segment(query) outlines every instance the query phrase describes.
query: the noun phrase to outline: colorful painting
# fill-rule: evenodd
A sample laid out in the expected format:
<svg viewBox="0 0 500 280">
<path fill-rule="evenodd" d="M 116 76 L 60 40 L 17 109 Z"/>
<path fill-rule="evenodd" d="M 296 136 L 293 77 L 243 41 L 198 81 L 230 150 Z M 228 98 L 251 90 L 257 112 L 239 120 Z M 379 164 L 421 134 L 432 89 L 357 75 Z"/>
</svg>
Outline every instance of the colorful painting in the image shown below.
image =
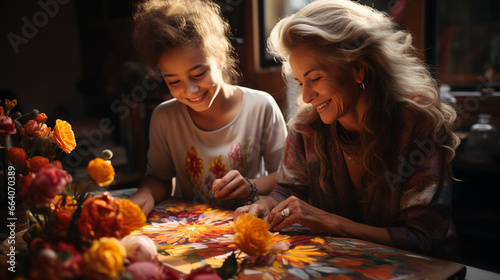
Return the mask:
<svg viewBox="0 0 500 280">
<path fill-rule="evenodd" d="M 355 239 L 339 238 L 314 234 L 298 234 L 298 229 L 291 229 L 287 231 L 273 234 L 273 244 L 290 242 L 290 249 L 258 263 L 253 258 L 240 256 L 239 261 L 244 262 L 237 279 L 431 279 L 443 279 L 455 274 L 459 280 L 465 276 L 465 269 L 462 265 L 411 253 Z M 225 259 L 234 251 L 238 252 L 233 240 L 233 232 L 230 225 L 232 218 L 232 211 L 216 208 L 202 204 L 195 204 L 185 201 L 170 199 L 157 205 L 154 211 L 148 218 L 148 224 L 133 234 L 144 234 L 150 236 L 157 244 L 161 255 L 160 260 L 166 265 L 183 273 L 188 273 L 193 269 L 208 264 L 214 267 L 220 267 Z M 124 192 L 121 196 L 128 196 Z"/>
</svg>

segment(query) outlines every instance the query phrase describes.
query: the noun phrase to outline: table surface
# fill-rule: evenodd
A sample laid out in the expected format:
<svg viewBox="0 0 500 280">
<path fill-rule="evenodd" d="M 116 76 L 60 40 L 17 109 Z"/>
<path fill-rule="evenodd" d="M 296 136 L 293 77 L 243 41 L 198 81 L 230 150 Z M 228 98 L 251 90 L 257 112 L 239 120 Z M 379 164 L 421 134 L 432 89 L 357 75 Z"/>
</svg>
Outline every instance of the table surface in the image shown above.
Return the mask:
<svg viewBox="0 0 500 280">
<path fill-rule="evenodd" d="M 273 233 L 273 244 L 290 242 L 290 249 L 275 256 L 274 260 L 268 260 L 266 264 L 255 264 L 256 258 L 240 255 L 239 261 L 245 260 L 237 279 L 410 279 L 500 279 L 500 274 L 392 248 L 364 241 L 347 238 L 340 238 L 305 232 L 303 227 L 298 226 L 289 228 L 279 233 Z M 192 203 L 184 200 L 170 199 L 156 205 L 154 211 L 149 215 L 147 225 L 132 234 L 146 234 L 156 242 L 160 253 L 160 261 L 182 274 L 187 274 L 193 269 L 209 264 L 213 267 L 220 267 L 225 259 L 234 251 L 238 252 L 233 240 L 233 232 L 230 225 L 232 221 L 232 211 L 213 207 L 209 205 Z M 135 193 L 136 189 L 124 189 L 110 192 L 113 196 L 125 198 Z"/>
<path fill-rule="evenodd" d="M 364 241 L 347 238 L 339 238 L 317 234 L 305 233 L 301 227 L 291 227 L 285 231 L 273 234 L 273 244 L 290 242 L 290 249 L 279 254 L 265 264 L 255 264 L 255 259 L 241 255 L 239 261 L 245 260 L 243 267 L 237 279 L 464 279 L 468 280 L 485 279 L 500 279 L 500 274 L 495 273 L 476 268 L 408 252 Z M 232 219 L 232 211 L 211 207 L 210 205 L 196 204 L 180 200 L 170 199 L 156 205 L 155 210 L 149 215 L 147 224 L 141 229 L 131 234 L 146 234 L 156 242 L 160 253 L 160 262 L 184 275 L 193 269 L 208 264 L 214 267 L 220 267 L 227 256 L 237 249 L 233 241 L 233 232 L 230 226 Z M 136 189 L 111 191 L 112 196 L 126 198 L 135 193 Z M 3 255 L 8 247 L 5 240 L 0 246 Z M 22 233 L 18 235 L 21 242 Z"/>
</svg>

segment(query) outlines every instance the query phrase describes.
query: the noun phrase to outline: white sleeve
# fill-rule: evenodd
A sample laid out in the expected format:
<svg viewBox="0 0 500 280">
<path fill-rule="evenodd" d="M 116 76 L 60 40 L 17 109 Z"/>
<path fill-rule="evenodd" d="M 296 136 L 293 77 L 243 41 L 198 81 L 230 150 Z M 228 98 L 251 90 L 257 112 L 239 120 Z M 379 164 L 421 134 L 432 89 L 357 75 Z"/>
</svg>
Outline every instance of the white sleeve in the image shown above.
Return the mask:
<svg viewBox="0 0 500 280">
<path fill-rule="evenodd" d="M 270 102 L 267 104 L 265 112 L 266 114 L 263 132 L 262 142 L 261 142 L 265 167 L 265 170 L 270 173 L 277 170 L 280 162 L 287 135 L 287 129 L 285 121 L 280 109 L 275 100 L 269 95 Z"/>
<path fill-rule="evenodd" d="M 153 112 L 151 119 L 149 135 L 149 146 L 147 156 L 147 167 L 145 175 L 152 176 L 164 181 L 170 181 L 175 175 L 175 171 L 167 135 L 168 131 L 167 130 L 169 118 L 166 116 L 166 112 L 159 107 L 157 107 Z"/>
</svg>

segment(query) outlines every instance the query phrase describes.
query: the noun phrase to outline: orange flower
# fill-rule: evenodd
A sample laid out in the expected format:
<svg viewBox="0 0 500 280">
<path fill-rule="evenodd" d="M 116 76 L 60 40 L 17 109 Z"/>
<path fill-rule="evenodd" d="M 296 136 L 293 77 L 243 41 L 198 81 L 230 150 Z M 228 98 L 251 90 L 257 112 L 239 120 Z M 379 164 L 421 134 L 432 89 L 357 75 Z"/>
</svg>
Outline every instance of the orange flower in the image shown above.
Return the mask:
<svg viewBox="0 0 500 280">
<path fill-rule="evenodd" d="M 43 167 L 49 164 L 49 159 L 41 156 L 34 156 L 34 157 L 28 160 L 28 165 L 30 172 L 36 173 L 37 172 Z"/>
<path fill-rule="evenodd" d="M 146 217 L 144 213 L 140 207 L 134 203 L 127 199 L 122 199 L 116 198 L 118 203 L 120 212 L 123 217 L 123 225 L 121 231 L 121 238 L 129 234 L 133 231 L 141 228 L 146 222 Z"/>
<path fill-rule="evenodd" d="M 27 155 L 24 149 L 16 147 L 12 147 L 8 149 L 7 156 L 8 160 L 14 164 L 21 164 L 27 161 Z"/>
<path fill-rule="evenodd" d="M 87 174 L 100 186 L 107 186 L 113 182 L 115 173 L 114 169 L 111 163 L 108 162 L 101 158 L 95 158 L 89 162 L 87 169 Z"/>
<path fill-rule="evenodd" d="M 68 122 L 58 119 L 57 118 L 56 123 L 56 124 L 54 128 L 53 135 L 55 139 L 58 146 L 66 153 L 70 153 L 76 146 L 76 142 L 75 137 L 70 124 Z"/>
<path fill-rule="evenodd" d="M 77 201 L 71 197 L 66 195 L 57 195 L 53 201 L 50 206 L 51 210 L 55 212 L 53 219 L 54 223 L 61 229 L 68 229 L 72 219 L 73 214 L 77 208 Z"/>
<path fill-rule="evenodd" d="M 239 249 L 247 254 L 252 256 L 265 255 L 270 251 L 272 241 L 272 237 L 268 230 L 269 224 L 264 220 L 250 214 L 245 213 L 237 217 L 236 221 L 232 225 L 234 232 L 235 230 L 234 241 Z"/>
<path fill-rule="evenodd" d="M 114 237 L 121 238 L 121 230 L 123 222 L 123 216 L 119 210 L 119 206 L 116 199 L 111 196 L 107 191 L 103 195 L 87 199 L 83 204 L 80 218 L 79 218 L 78 223 L 81 235 L 84 240 L 97 239 L 101 237 Z"/>
<path fill-rule="evenodd" d="M 44 122 L 47 118 L 46 114 L 45 113 L 41 113 L 39 114 L 35 117 L 35 121 L 38 123 L 40 123 Z"/>
<path fill-rule="evenodd" d="M 3 115 L 4 117 L 4 109 L 1 105 L 0 107 L 0 119 Z"/>
<path fill-rule="evenodd" d="M 93 241 L 91 246 L 84 254 L 84 262 L 85 264 L 84 269 L 85 279 L 93 279 L 100 280 L 117 279 L 124 267 L 124 260 L 126 256 L 126 251 L 118 239 L 103 237 L 98 240 Z"/>
</svg>

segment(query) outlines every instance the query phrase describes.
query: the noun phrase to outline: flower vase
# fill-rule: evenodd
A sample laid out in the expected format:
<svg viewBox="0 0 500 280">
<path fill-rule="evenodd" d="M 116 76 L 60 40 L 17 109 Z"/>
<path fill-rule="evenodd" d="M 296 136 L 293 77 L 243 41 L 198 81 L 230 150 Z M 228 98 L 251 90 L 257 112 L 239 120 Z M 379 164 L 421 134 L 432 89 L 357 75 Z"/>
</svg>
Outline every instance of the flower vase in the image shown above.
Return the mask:
<svg viewBox="0 0 500 280">
<path fill-rule="evenodd" d="M 23 203 L 18 203 L 16 206 L 15 215 L 16 221 L 15 219 L 16 224 L 16 228 L 15 230 L 16 232 L 20 232 L 28 229 L 29 227 L 29 214 L 30 208 L 28 204 L 29 203 L 21 202 Z"/>
</svg>

